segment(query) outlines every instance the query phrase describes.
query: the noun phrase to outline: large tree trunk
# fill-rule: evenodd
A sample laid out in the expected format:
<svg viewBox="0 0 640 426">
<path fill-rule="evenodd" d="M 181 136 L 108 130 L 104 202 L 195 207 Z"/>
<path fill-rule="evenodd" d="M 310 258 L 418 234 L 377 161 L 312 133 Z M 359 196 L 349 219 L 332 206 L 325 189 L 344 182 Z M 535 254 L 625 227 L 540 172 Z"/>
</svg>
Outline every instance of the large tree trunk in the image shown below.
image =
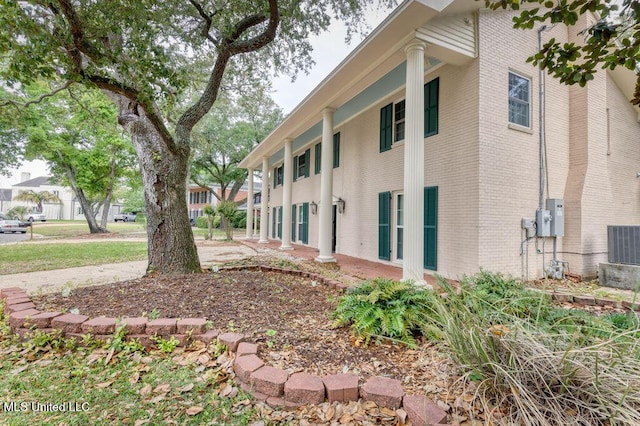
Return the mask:
<svg viewBox="0 0 640 426">
<path fill-rule="evenodd" d="M 114 152 L 112 152 L 112 160 L 111 165 L 110 178 L 106 193 L 106 197 L 103 204 L 101 222 L 101 227 L 105 229 L 107 228 L 107 224 L 111 203 L 116 172 L 116 167 L 117 165 L 116 160 L 116 156 Z"/>
<path fill-rule="evenodd" d="M 148 251 L 148 262 L 147 273 L 158 272 L 165 274 L 195 273 L 202 272 L 189 220 L 186 193 L 189 148 L 188 144 L 167 143 L 151 123 L 141 108 L 122 96 L 110 94 L 115 98 L 119 111 L 118 121 L 130 132 L 142 173 L 147 221 Z"/>
</svg>

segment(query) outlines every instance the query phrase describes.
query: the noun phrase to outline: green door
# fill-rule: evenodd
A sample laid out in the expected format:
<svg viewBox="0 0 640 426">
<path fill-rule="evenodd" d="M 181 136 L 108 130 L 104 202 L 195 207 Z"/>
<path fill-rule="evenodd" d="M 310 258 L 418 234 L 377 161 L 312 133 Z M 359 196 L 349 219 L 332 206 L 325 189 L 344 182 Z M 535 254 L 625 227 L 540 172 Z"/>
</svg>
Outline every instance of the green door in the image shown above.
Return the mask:
<svg viewBox="0 0 640 426">
<path fill-rule="evenodd" d="M 279 207 L 278 208 L 278 218 L 277 231 L 277 235 L 279 239 L 282 239 L 282 221 L 283 207 L 281 206 Z"/>
<path fill-rule="evenodd" d="M 438 201 L 438 186 L 433 187 L 425 187 L 424 190 L 424 269 L 437 270 L 437 223 Z"/>
<path fill-rule="evenodd" d="M 390 210 L 391 192 L 381 192 L 379 195 L 378 229 L 378 255 L 379 259 L 390 260 L 390 233 L 391 229 L 390 224 L 390 218 L 391 214 Z"/>
</svg>

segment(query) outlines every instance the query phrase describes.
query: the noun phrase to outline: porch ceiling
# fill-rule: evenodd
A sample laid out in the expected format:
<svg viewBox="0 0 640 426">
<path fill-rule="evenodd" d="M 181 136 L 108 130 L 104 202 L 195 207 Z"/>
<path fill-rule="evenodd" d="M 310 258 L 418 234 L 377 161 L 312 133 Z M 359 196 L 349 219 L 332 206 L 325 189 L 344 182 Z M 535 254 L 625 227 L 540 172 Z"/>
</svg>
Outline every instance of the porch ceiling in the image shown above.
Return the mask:
<svg viewBox="0 0 640 426">
<path fill-rule="evenodd" d="M 387 75 L 393 75 L 406 59 L 403 48 L 410 40 L 416 37 L 417 31 L 436 16 L 474 11 L 479 7 L 475 1 L 463 0 L 406 0 L 388 17 L 294 109 L 276 129 L 269 135 L 240 163 L 240 167 L 257 169 L 261 167 L 262 157 L 270 158 L 282 149 L 284 138 L 298 139 L 295 149 L 299 143 L 312 137 L 313 129 L 322 119 L 322 110 L 328 107 L 336 109 L 342 106 Z M 427 51 L 430 55 L 430 46 Z"/>
</svg>

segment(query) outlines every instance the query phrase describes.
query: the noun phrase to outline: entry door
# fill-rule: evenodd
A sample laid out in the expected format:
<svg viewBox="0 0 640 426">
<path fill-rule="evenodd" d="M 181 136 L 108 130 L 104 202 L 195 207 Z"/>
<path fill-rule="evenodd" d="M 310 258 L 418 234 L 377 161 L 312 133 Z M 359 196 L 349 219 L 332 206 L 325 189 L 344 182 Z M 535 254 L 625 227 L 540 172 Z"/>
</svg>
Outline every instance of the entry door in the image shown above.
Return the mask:
<svg viewBox="0 0 640 426">
<path fill-rule="evenodd" d="M 335 253 L 336 251 L 337 240 L 336 236 L 337 232 L 337 205 L 333 205 L 332 208 L 332 253 Z"/>
</svg>

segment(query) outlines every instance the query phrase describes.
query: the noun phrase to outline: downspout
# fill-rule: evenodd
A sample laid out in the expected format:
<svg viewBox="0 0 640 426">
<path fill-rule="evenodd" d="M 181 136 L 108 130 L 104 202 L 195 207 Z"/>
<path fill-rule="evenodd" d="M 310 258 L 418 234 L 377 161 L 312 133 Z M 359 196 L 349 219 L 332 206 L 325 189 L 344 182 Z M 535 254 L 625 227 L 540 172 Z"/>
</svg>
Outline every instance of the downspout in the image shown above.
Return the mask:
<svg viewBox="0 0 640 426">
<path fill-rule="evenodd" d="M 539 65 L 539 142 L 539 210 L 543 210 L 545 208 L 544 203 L 544 170 L 545 166 L 544 159 L 545 133 L 545 78 L 543 69 L 541 65 Z M 538 52 L 542 51 L 542 33 L 547 29 L 547 25 L 542 25 L 538 30 Z"/>
</svg>

